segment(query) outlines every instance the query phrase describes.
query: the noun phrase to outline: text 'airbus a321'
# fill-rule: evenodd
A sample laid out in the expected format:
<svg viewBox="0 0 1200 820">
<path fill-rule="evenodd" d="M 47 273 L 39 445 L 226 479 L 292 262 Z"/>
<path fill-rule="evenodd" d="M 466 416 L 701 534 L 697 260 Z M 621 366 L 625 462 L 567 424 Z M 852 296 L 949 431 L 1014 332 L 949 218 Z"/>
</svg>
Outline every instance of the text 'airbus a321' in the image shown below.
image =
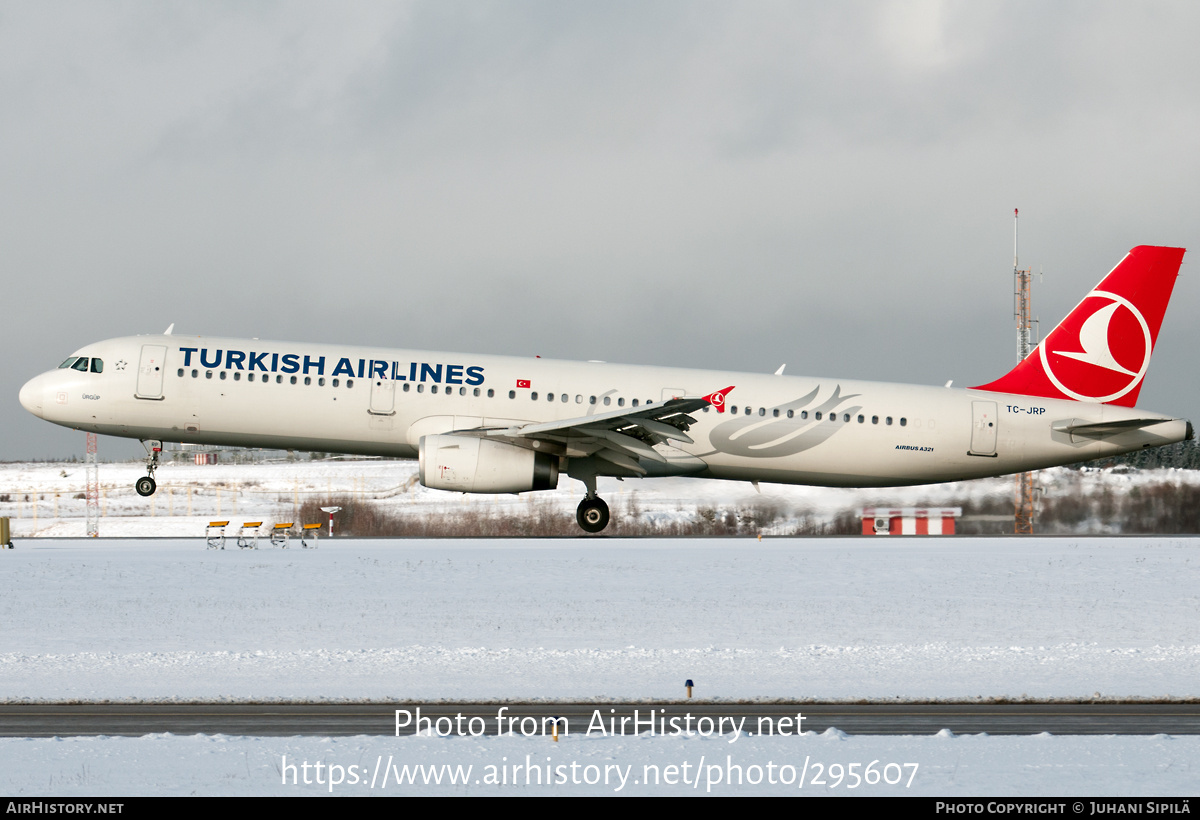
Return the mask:
<svg viewBox="0 0 1200 820">
<path fill-rule="evenodd" d="M 900 486 L 995 476 L 1100 458 L 1193 438 L 1190 421 L 1134 408 L 1183 256 L 1184 249 L 1143 246 L 1132 249 L 1024 361 L 996 381 L 968 389 L 598 363 L 170 335 L 126 337 L 89 344 L 23 386 L 19 400 L 33 415 L 69 428 L 142 440 L 148 446 L 148 475 L 136 482 L 140 495 L 151 495 L 162 441 L 418 458 L 420 481 L 427 487 L 465 493 L 514 493 L 556 489 L 561 473 L 584 483 L 586 494 L 577 511 L 578 524 L 588 532 L 601 532 L 610 520 L 607 505 L 596 493 L 597 477 L 693 476 L 702 478 L 844 487 Z"/>
</svg>

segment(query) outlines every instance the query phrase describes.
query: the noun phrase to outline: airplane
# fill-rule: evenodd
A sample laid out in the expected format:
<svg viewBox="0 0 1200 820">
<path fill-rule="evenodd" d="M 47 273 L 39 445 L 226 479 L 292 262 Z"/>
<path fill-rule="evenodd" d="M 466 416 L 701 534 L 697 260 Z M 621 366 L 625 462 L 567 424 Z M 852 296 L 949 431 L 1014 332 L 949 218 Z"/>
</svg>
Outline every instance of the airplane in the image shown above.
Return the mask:
<svg viewBox="0 0 1200 820">
<path fill-rule="evenodd" d="M 1112 456 L 1194 438 L 1191 421 L 1135 408 L 1185 249 L 1139 246 L 1130 251 L 1026 359 L 996 381 L 965 389 L 790 376 L 632 365 L 176 335 L 172 332 L 107 340 L 87 345 L 20 388 L 20 402 L 34 416 L 74 429 L 141 440 L 147 449 L 147 474 L 134 485 L 140 496 L 152 495 L 162 441 L 418 458 L 420 482 L 426 487 L 465 493 L 517 493 L 556 489 L 561 474 L 582 482 L 586 491 L 575 518 L 585 532 L 600 533 L 610 521 L 608 506 L 597 494 L 597 478 L 678 476 L 838 487 L 889 487 L 990 477 Z"/>
</svg>

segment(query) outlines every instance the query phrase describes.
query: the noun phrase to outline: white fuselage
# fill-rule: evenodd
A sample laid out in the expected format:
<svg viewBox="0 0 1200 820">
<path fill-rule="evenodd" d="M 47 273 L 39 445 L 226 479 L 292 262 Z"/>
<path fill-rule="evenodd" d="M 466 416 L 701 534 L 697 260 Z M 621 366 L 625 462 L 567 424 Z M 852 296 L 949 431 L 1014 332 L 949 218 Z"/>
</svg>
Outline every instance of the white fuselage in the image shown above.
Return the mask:
<svg viewBox="0 0 1200 820">
<path fill-rule="evenodd" d="M 731 384 L 726 412 L 698 411 L 689 433 L 694 443 L 659 444 L 666 463 L 645 462 L 650 475 L 692 475 L 712 478 L 849 487 L 909 485 L 999 475 L 1091 459 L 1181 441 L 1189 434 L 1187 421 L 1117 406 L 949 388 L 815 378 L 479 355 L 166 335 L 129 337 L 91 344 L 74 354 L 101 360 L 102 373 L 59 368 L 32 379 L 21 391 L 22 405 L 42 418 L 70 428 L 146 440 L 407 457 L 416 457 L 421 437 L 446 431 L 572 419 L 687 396 L 702 396 Z M 1064 426 L 1115 422 L 1130 419 L 1162 421 L 1099 438 L 1072 435 Z"/>
</svg>

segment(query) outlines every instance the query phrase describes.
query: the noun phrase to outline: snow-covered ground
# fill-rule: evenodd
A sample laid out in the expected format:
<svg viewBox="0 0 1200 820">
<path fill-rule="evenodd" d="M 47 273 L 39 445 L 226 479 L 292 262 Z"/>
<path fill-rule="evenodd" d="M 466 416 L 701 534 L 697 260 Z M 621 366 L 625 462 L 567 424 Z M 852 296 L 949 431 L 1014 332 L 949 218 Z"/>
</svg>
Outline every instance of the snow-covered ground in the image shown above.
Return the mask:
<svg viewBox="0 0 1200 820">
<path fill-rule="evenodd" d="M 1196 539 L 911 539 L 899 543 L 857 539 L 752 540 L 324 541 L 317 550 L 207 550 L 201 538 L 182 540 L 27 540 L 0 554 L 0 696 L 7 700 L 252 699 L 676 698 L 688 677 L 704 699 L 764 698 L 1194 697 L 1200 694 Z M 843 738 L 831 737 L 755 738 L 572 738 L 557 745 L 526 738 L 183 738 L 179 737 L 0 741 L 0 782 L 9 794 L 196 793 L 291 793 L 326 790 L 328 781 L 283 785 L 284 759 L 344 767 L 455 763 L 483 767 L 550 756 L 552 765 L 693 766 L 715 760 L 736 765 L 918 763 L 913 786 L 892 792 L 935 794 L 1177 794 L 1193 791 L 1198 738 Z M 612 792 L 615 784 L 557 783 L 533 793 Z M 444 793 L 513 789 L 481 783 L 419 787 Z M 743 790 L 799 792 L 798 785 L 764 782 Z M 338 787 L 334 793 L 371 793 L 365 782 Z M 692 788 L 662 783 L 652 791 L 696 793 Z"/>
<path fill-rule="evenodd" d="M 688 677 L 707 698 L 903 698 L 1200 696 L 1200 558 L 1197 539 L 767 539 L 688 539 L 324 540 L 318 549 L 206 550 L 203 540 L 18 540 L 18 549 L 1 552 L 0 699 L 584 698 L 675 698 Z"/>
<path fill-rule="evenodd" d="M 71 465 L 0 469 L 8 499 L 0 513 L 15 516 L 17 550 L 0 551 L 0 698 L 9 702 L 73 700 L 554 699 L 678 698 L 688 677 L 704 699 L 1128 698 L 1200 697 L 1200 538 L 917 539 L 757 539 L 321 540 L 317 549 L 207 550 L 202 525 L 216 514 L 217 496 L 193 490 L 191 518 L 184 490 L 154 499 L 161 516 L 116 515 L 146 502 L 111 491 L 101 533 L 187 534 L 176 538 L 27 538 L 22 531 L 82 533 L 82 501 L 73 498 Z M 741 769 L 745 794 L 1168 795 L 1194 792 L 1200 737 L 846 737 L 834 732 L 797 737 L 565 738 L 274 738 L 172 737 L 0 740 L 0 789 L 11 795 L 228 794 L 329 793 L 329 765 L 341 780 L 333 794 L 442 793 L 615 793 L 623 771 L 629 780 L 620 793 L 728 793 L 728 775 Z M 411 465 L 393 462 L 325 462 L 283 470 L 276 465 L 163 468 L 163 487 L 195 485 L 199 472 L 221 488 L 221 517 L 257 517 L 305 492 L 354 491 L 424 506 L 465 502 L 410 486 Z M 612 484 L 610 499 L 637 488 L 640 509 L 671 511 L 755 494 L 745 486 L 683 481 Z M 871 762 L 905 783 L 849 785 Z M 524 784 L 531 764 L 551 767 L 554 785 Z M 450 770 L 409 767 L 472 765 L 466 785 L 449 783 Z M 800 490 L 811 510 L 844 491 Z M 437 771 L 442 784 L 396 786 L 405 771 L 421 780 Z M 937 488 L 916 488 L 912 503 L 942 503 Z M 59 492 L 60 520 L 52 524 L 46 493 Z M 42 494 L 34 522 L 25 493 Z M 563 513 L 577 503 L 563 486 Z M 106 483 L 119 468 L 104 465 Z"/>
<path fill-rule="evenodd" d="M 220 795 L 582 795 L 763 795 L 995 797 L 1169 797 L 1195 794 L 1200 738 L 1164 736 L 1122 737 L 1005 737 L 936 735 L 921 737 L 848 736 L 833 731 L 790 738 L 731 738 L 570 737 L 556 743 L 543 738 L 337 737 L 263 738 L 153 735 L 140 738 L 73 738 L 49 740 L 0 740 L 0 788 L 10 799 L 33 796 Z M 1080 814 L 1092 814 L 1091 800 L 1085 800 Z M 1178 810 L 1186 801 L 1168 801 Z"/>
</svg>

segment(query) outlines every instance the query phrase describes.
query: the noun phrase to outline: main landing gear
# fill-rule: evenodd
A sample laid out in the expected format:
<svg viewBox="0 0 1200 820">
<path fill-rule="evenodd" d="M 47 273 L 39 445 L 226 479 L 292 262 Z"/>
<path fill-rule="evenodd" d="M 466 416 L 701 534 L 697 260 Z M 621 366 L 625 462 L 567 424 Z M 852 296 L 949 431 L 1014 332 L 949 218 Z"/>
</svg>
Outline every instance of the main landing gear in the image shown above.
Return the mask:
<svg viewBox="0 0 1200 820">
<path fill-rule="evenodd" d="M 608 525 L 610 518 L 608 505 L 596 493 L 596 477 L 590 470 L 581 474 L 577 473 L 572 476 L 582 481 L 585 486 L 585 496 L 577 508 L 576 520 L 579 526 L 588 533 L 599 533 Z"/>
<path fill-rule="evenodd" d="M 610 519 L 609 506 L 598 496 L 583 499 L 577 509 L 577 522 L 581 528 L 590 533 L 597 533 L 605 529 Z"/>
<path fill-rule="evenodd" d="M 140 496 L 145 497 L 153 495 L 156 490 L 156 482 L 154 478 L 154 474 L 157 468 L 162 446 L 161 441 L 150 440 L 142 442 L 148 453 L 147 464 L 148 475 L 138 479 L 135 483 L 135 490 Z"/>
</svg>

